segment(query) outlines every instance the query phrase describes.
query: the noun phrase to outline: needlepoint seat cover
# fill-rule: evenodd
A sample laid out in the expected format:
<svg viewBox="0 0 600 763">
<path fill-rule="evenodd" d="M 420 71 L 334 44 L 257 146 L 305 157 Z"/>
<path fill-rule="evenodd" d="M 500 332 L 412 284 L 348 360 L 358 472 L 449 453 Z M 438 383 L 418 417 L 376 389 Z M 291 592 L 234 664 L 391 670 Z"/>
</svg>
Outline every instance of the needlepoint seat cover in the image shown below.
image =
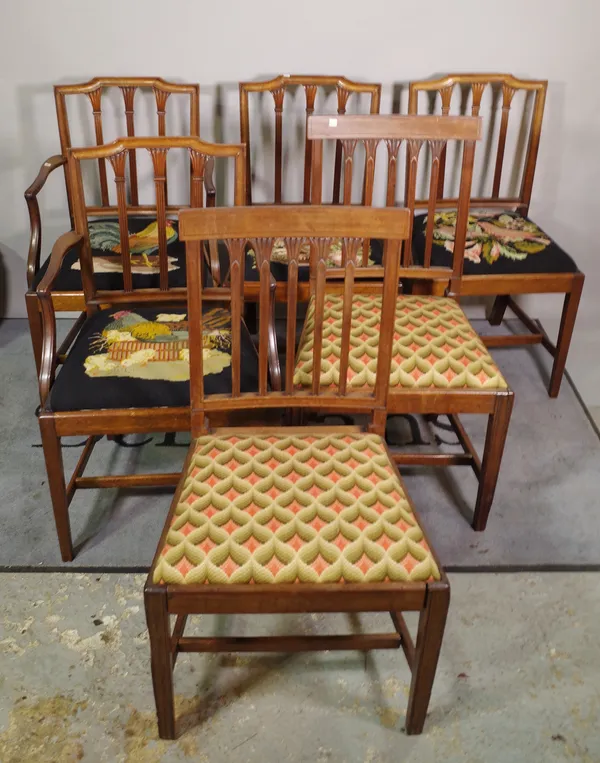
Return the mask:
<svg viewBox="0 0 600 763">
<path fill-rule="evenodd" d="M 506 389 L 507 385 L 500 371 L 455 299 L 433 296 L 417 296 L 403 295 L 397 300 L 390 381 L 390 388 L 419 389 L 435 388 L 446 389 Z M 349 389 L 374 388 L 376 378 L 381 312 L 381 296 L 355 293 L 352 299 L 352 310 L 347 384 Z M 321 386 L 338 386 L 343 322 L 343 299 L 341 295 L 325 294 L 321 364 Z M 315 313 L 314 301 L 310 301 L 298 352 L 293 384 L 299 387 L 312 386 Z"/>
<path fill-rule="evenodd" d="M 50 398 L 50 409 L 58 411 L 112 408 L 171 407 L 190 406 L 189 381 L 190 377 L 187 309 L 185 305 L 163 307 L 112 307 L 98 311 L 86 320 L 52 387 Z M 228 308 L 207 302 L 203 307 L 203 363 L 205 394 L 230 393 L 232 385 L 231 350 L 231 316 Z M 242 322 L 241 341 L 241 392 L 252 392 L 258 390 L 258 357 L 249 333 Z"/>
<path fill-rule="evenodd" d="M 271 272 L 276 281 L 285 283 L 288 279 L 288 252 L 283 239 L 276 239 L 272 251 L 270 261 Z M 382 242 L 375 240 L 370 242 L 368 263 L 363 263 L 363 249 L 361 245 L 355 256 L 356 266 L 381 264 L 383 247 Z M 298 280 L 302 282 L 309 282 L 310 243 L 305 243 L 300 248 L 298 254 Z M 245 281 L 258 281 L 260 276 L 256 264 L 256 256 L 253 249 L 249 248 L 246 254 L 245 265 Z M 342 267 L 342 244 L 340 240 L 335 240 L 331 243 L 327 261 L 328 267 Z"/>
<path fill-rule="evenodd" d="M 153 582 L 167 584 L 229 584 L 426 582 L 441 579 L 439 570 L 380 436 L 340 430 L 339 434 L 325 434 L 313 429 L 303 432 L 245 435 L 202 435 L 195 440 L 187 475 L 176 501 L 176 509 L 152 572 Z"/>
<path fill-rule="evenodd" d="M 464 275 L 558 273 L 574 273 L 579 270 L 572 258 L 532 221 L 516 212 L 472 211 L 469 216 L 463 270 Z M 432 266 L 451 266 L 454 246 L 456 223 L 456 211 L 434 213 L 433 243 L 431 262 Z M 424 256 L 427 215 L 415 216 L 413 236 L 413 255 L 416 263 L 422 265 Z"/>
<path fill-rule="evenodd" d="M 88 225 L 93 262 L 96 288 L 102 290 L 121 289 L 123 284 L 119 223 L 117 217 L 89 221 Z M 150 217 L 129 216 L 128 220 L 129 246 L 131 260 L 133 288 L 158 288 L 160 284 L 160 275 L 158 229 L 157 220 Z M 169 287 L 186 287 L 186 271 L 185 246 L 178 236 L 178 222 L 173 219 L 167 219 L 166 232 L 169 280 Z M 53 286 L 53 291 L 82 291 L 82 285 L 79 252 L 78 248 L 73 248 L 65 257 L 61 269 Z M 48 258 L 36 273 L 34 288 L 39 284 L 48 267 Z"/>
</svg>

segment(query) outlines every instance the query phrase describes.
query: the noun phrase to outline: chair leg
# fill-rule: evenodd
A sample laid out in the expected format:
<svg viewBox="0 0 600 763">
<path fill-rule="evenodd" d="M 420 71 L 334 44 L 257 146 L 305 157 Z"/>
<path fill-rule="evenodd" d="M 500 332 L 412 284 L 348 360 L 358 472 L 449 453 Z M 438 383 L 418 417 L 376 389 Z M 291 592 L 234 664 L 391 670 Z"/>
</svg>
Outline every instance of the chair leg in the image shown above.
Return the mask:
<svg viewBox="0 0 600 763">
<path fill-rule="evenodd" d="M 428 586 L 425 606 L 420 615 L 418 629 L 415 658 L 412 668 L 412 677 L 409 696 L 405 727 L 407 735 L 416 735 L 422 732 L 427 712 L 443 638 L 450 598 L 450 588 L 445 582 Z"/>
<path fill-rule="evenodd" d="M 553 365 L 549 387 L 549 396 L 553 398 L 558 396 L 563 376 L 581 295 L 585 278 L 583 274 L 578 274 L 575 278 L 572 289 L 565 296 Z"/>
<path fill-rule="evenodd" d="M 62 560 L 66 562 L 72 561 L 74 556 L 68 510 L 68 503 L 60 438 L 57 436 L 54 421 L 51 417 L 40 415 L 39 422 L 42 444 L 56 528 Z"/>
<path fill-rule="evenodd" d="M 488 314 L 487 319 L 490 325 L 500 325 L 503 319 L 504 315 L 509 303 L 510 297 L 509 295 L 497 295 Z"/>
<path fill-rule="evenodd" d="M 39 308 L 38 299 L 36 295 L 27 293 L 25 297 L 26 308 L 28 318 L 34 358 L 37 372 L 39 376 L 41 360 L 43 335 L 41 314 Z"/>
<path fill-rule="evenodd" d="M 147 588 L 144 592 L 145 607 L 151 654 L 151 668 L 159 734 L 161 739 L 176 739 L 173 681 L 173 665 L 171 649 L 171 637 L 167 604 L 167 594 L 165 588 Z"/>
<path fill-rule="evenodd" d="M 493 413 L 489 416 L 479 481 L 479 485 L 472 526 L 474 530 L 479 531 L 485 530 L 495 491 L 502 457 L 507 435 L 514 398 L 512 391 L 508 391 L 497 395 Z"/>
</svg>

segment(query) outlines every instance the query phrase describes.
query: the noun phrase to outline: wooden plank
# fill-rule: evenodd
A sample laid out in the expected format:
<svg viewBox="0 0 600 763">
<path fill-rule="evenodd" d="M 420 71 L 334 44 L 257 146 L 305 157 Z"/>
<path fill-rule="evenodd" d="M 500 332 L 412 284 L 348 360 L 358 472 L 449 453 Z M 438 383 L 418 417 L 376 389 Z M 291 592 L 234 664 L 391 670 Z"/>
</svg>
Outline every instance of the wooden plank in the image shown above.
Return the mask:
<svg viewBox="0 0 600 763">
<path fill-rule="evenodd" d="M 391 449 L 392 456 L 395 463 L 399 465 L 410 466 L 445 466 L 468 465 L 472 466 L 473 457 L 468 454 L 425 453 L 399 453 Z"/>
<path fill-rule="evenodd" d="M 168 585 L 169 611 L 173 614 L 193 614 L 242 613 L 251 614 L 317 612 L 380 612 L 420 610 L 425 600 L 427 584 L 421 583 L 339 584 L 306 584 L 202 585 Z"/>
<path fill-rule="evenodd" d="M 481 138 L 481 117 L 463 116 L 369 115 L 347 115 L 343 117 L 313 116 L 308 119 L 308 134 L 310 139 L 366 139 L 370 138 L 383 139 L 400 139 L 477 140 Z"/>
<path fill-rule="evenodd" d="M 409 222 L 409 211 L 399 208 L 367 208 L 360 206 L 340 206 L 333 209 L 329 206 L 284 205 L 280 206 L 258 206 L 242 208 L 185 209 L 180 213 L 179 233 L 182 240 L 221 238 L 239 238 L 282 237 L 365 238 L 400 239 L 407 237 Z"/>
<path fill-rule="evenodd" d="M 539 332 L 535 334 L 514 334 L 488 335 L 480 337 L 484 343 L 486 347 L 499 347 L 522 346 L 544 343 L 544 336 Z"/>
<path fill-rule="evenodd" d="M 401 644 L 401 637 L 395 633 L 387 634 L 370 634 L 315 636 L 226 637 L 217 638 L 185 637 L 180 639 L 178 643 L 178 651 L 183 652 L 280 652 L 284 653 L 314 651 L 355 650 L 366 651 L 374 649 L 397 649 Z"/>
<path fill-rule="evenodd" d="M 108 475 L 85 477 L 79 477 L 75 479 L 75 489 L 114 488 L 160 487 L 167 486 L 176 486 L 182 474 L 178 473 L 139 474 L 121 475 Z"/>
</svg>

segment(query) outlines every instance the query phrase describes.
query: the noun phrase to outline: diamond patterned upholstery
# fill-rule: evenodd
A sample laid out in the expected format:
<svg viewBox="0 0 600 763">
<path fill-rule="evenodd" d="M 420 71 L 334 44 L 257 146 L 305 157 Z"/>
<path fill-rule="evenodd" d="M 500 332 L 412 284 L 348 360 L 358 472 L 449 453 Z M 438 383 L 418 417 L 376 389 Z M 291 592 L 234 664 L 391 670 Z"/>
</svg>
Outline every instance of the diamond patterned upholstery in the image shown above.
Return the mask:
<svg viewBox="0 0 600 763">
<path fill-rule="evenodd" d="M 151 575 L 155 583 L 173 584 L 314 583 L 405 582 L 440 580 L 440 573 L 380 436 L 360 433 L 319 434 L 318 429 L 305 433 L 278 434 L 249 437 L 208 435 L 196 439 L 188 471 L 163 547 Z"/>
<path fill-rule="evenodd" d="M 507 385 L 500 371 L 455 299 L 432 296 L 402 296 L 397 300 L 393 352 L 390 379 L 390 388 L 506 389 Z M 347 382 L 349 388 L 360 389 L 374 386 L 376 377 L 381 303 L 381 296 L 354 294 L 353 299 L 350 342 L 351 346 Z M 339 361 L 340 357 L 343 313 L 343 297 L 331 294 L 325 300 L 321 369 L 321 386 L 339 385 Z M 314 301 L 310 302 L 297 358 L 294 384 L 301 387 L 312 385 L 313 361 Z"/>
</svg>

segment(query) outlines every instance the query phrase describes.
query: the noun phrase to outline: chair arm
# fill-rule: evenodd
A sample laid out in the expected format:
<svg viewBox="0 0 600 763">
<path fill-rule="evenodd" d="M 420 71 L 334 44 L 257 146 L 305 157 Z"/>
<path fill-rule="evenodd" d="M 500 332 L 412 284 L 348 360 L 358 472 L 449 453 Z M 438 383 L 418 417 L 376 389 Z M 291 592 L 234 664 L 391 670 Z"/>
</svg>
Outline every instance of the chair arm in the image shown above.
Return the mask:
<svg viewBox="0 0 600 763">
<path fill-rule="evenodd" d="M 30 221 L 30 241 L 27 265 L 27 285 L 30 290 L 33 285 L 33 281 L 40 265 L 41 243 L 41 218 L 37 196 L 44 186 L 50 174 L 56 169 L 66 164 L 66 157 L 59 155 L 53 155 L 43 163 L 36 178 L 24 194 L 28 209 Z"/>
<path fill-rule="evenodd" d="M 42 329 L 42 348 L 38 382 L 42 408 L 45 404 L 54 381 L 57 363 L 57 346 L 55 313 L 52 298 L 51 287 L 61 268 L 65 255 L 75 246 L 80 246 L 83 240 L 83 235 L 71 231 L 60 235 L 53 247 L 48 268 L 41 281 L 36 291 L 40 306 Z"/>
<path fill-rule="evenodd" d="M 56 241 L 53 247 L 48 267 L 36 290 L 38 297 L 45 295 L 50 295 L 52 285 L 59 273 L 65 256 L 74 246 L 80 246 L 83 241 L 83 236 L 75 231 L 70 231 L 61 235 Z"/>
</svg>

